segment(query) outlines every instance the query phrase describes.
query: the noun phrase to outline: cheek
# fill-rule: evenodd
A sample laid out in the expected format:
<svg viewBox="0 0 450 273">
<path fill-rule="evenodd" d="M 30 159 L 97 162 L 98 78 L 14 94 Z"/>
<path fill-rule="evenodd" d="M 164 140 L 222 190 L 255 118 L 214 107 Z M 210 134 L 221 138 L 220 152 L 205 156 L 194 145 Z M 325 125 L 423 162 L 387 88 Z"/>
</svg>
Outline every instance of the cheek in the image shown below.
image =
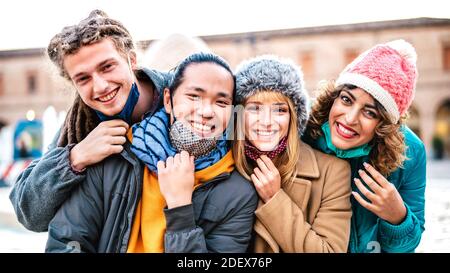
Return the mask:
<svg viewBox="0 0 450 273">
<path fill-rule="evenodd" d="M 248 135 L 250 131 L 252 126 L 256 126 L 257 124 L 257 115 L 247 112 L 245 112 L 244 115 L 244 127 L 245 135 L 249 136 Z"/>
<path fill-rule="evenodd" d="M 231 106 L 223 107 L 215 106 L 214 113 L 215 111 L 215 115 L 218 119 L 218 123 L 219 122 L 223 125 L 224 129 L 226 128 L 230 120 L 231 115 L 232 111 L 232 106 L 230 105 Z"/>
<path fill-rule="evenodd" d="M 96 101 L 92 99 L 91 98 L 91 94 L 88 89 L 89 88 L 83 87 L 79 88 L 77 88 L 77 91 L 80 97 L 83 101 L 83 102 L 89 106 L 90 106 Z"/>
<path fill-rule="evenodd" d="M 289 127 L 290 120 L 290 116 L 289 114 L 285 114 L 285 115 L 280 116 L 275 119 L 275 122 L 280 126 L 280 130 L 282 133 L 282 137 L 283 137 L 287 134 Z"/>
<path fill-rule="evenodd" d="M 363 122 L 362 128 L 364 133 L 364 138 L 367 140 L 365 141 L 370 141 L 375 135 L 375 131 L 377 124 L 378 126 L 379 121 L 369 120 L 367 120 Z"/>
<path fill-rule="evenodd" d="M 334 120 L 340 115 L 345 114 L 345 111 L 342 106 L 338 101 L 337 99 L 336 99 L 333 104 L 330 110 L 328 118 L 330 122 Z"/>
<path fill-rule="evenodd" d="M 195 110 L 195 106 L 192 102 L 190 103 L 185 99 L 183 97 L 179 97 L 175 96 L 174 98 L 173 96 L 173 110 L 174 114 L 178 119 L 182 119 L 186 118 L 191 115 Z"/>
</svg>

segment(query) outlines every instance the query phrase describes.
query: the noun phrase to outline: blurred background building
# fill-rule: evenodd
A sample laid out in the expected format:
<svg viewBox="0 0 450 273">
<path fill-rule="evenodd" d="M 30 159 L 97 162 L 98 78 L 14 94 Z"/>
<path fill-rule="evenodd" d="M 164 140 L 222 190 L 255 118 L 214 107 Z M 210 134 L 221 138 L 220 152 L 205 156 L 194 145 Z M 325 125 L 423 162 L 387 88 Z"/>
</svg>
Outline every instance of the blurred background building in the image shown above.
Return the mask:
<svg viewBox="0 0 450 273">
<path fill-rule="evenodd" d="M 189 46 L 180 48 L 179 44 L 192 44 L 192 48 L 199 48 L 209 49 L 225 58 L 234 67 L 244 59 L 263 54 L 274 54 L 292 59 L 302 66 L 308 90 L 311 96 L 315 96 L 314 90 L 318 82 L 325 79 L 334 79 L 343 68 L 357 56 L 374 45 L 396 39 L 404 39 L 413 44 L 417 51 L 419 76 L 416 91 L 416 96 L 411 109 L 408 124 L 421 138 L 425 143 L 429 156 L 438 157 L 450 157 L 450 19 L 425 18 L 401 19 L 400 20 L 289 29 L 206 36 L 188 39 L 182 35 L 172 35 L 162 41 L 138 41 L 138 47 L 141 57 L 142 65 L 164 70 L 169 70 L 181 59 L 193 52 Z M 13 128 L 20 119 L 42 119 L 45 114 L 52 113 L 54 131 L 62 121 L 65 114 L 72 102 L 75 91 L 58 76 L 45 54 L 45 49 L 0 50 L 0 127 L 8 126 Z M 159 61 L 151 63 L 157 57 Z"/>
</svg>

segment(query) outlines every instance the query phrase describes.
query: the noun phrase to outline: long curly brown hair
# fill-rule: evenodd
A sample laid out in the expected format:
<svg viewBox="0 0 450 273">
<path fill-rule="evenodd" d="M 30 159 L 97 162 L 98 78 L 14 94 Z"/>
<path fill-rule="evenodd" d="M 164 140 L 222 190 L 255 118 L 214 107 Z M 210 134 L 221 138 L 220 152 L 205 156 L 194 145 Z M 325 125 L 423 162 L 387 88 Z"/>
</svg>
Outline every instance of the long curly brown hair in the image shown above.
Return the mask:
<svg viewBox="0 0 450 273">
<path fill-rule="evenodd" d="M 387 176 L 401 166 L 406 158 L 405 155 L 406 146 L 404 140 L 404 136 L 400 129 L 407 116 L 403 117 L 394 125 L 390 120 L 387 112 L 381 104 L 375 101 L 376 107 L 381 116 L 380 121 L 376 126 L 374 138 L 369 143 L 372 147 L 371 151 L 369 155 L 370 164 L 374 166 L 382 175 Z M 343 90 L 350 90 L 358 87 L 350 85 L 342 85 L 335 87 L 334 81 L 329 81 L 321 84 L 318 90 L 318 95 L 313 105 L 309 120 L 308 121 L 306 132 L 312 139 L 316 139 L 323 134 L 321 127 L 329 118 L 329 114 L 334 101 Z"/>
<path fill-rule="evenodd" d="M 50 59 L 58 69 L 61 76 L 70 82 L 71 80 L 64 66 L 64 58 L 69 55 L 75 54 L 81 47 L 97 43 L 105 39 L 110 39 L 113 43 L 120 54 L 127 58 L 129 52 L 134 51 L 134 44 L 131 36 L 128 30 L 118 21 L 109 17 L 106 13 L 100 10 L 93 10 L 86 19 L 82 20 L 78 24 L 66 27 L 52 38 L 47 48 L 47 53 Z M 78 143 L 86 137 L 100 122 L 94 110 L 85 104 L 78 94 L 66 117 L 57 145 L 61 147 L 74 143 Z"/>
</svg>

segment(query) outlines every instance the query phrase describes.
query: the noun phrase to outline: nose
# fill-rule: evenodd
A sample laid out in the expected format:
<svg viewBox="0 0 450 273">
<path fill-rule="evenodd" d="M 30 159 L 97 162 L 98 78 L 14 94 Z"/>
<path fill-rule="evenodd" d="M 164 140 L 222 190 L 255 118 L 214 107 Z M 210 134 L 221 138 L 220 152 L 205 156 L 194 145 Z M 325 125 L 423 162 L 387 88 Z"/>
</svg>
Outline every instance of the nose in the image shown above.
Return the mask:
<svg viewBox="0 0 450 273">
<path fill-rule="evenodd" d="M 102 77 L 96 73 L 94 73 L 92 77 L 93 77 L 93 89 L 94 93 L 101 93 L 105 90 L 106 90 L 108 86 L 108 82 Z"/>
<path fill-rule="evenodd" d="M 260 111 L 259 116 L 259 117 L 258 121 L 260 125 L 269 126 L 271 123 L 271 119 L 272 115 L 271 110 L 267 107 L 262 107 L 262 111 Z"/>
<path fill-rule="evenodd" d="M 210 118 L 214 117 L 215 113 L 213 108 L 211 104 L 207 102 L 205 103 L 200 102 L 197 108 L 197 113 L 204 118 Z"/>
<path fill-rule="evenodd" d="M 350 108 L 348 112 L 347 112 L 345 116 L 345 120 L 348 125 L 352 125 L 356 124 L 358 119 L 359 111 L 357 108 L 358 107 L 353 107 L 351 108 Z"/>
</svg>

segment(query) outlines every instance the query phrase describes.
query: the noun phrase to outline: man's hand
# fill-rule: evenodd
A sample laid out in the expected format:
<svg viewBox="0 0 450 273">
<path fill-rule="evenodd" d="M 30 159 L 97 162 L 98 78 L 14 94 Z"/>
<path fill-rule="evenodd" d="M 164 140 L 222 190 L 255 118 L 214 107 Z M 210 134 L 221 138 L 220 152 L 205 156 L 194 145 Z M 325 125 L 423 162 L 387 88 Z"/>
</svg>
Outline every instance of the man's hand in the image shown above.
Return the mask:
<svg viewBox="0 0 450 273">
<path fill-rule="evenodd" d="M 96 128 L 87 135 L 87 137 L 73 147 L 70 153 L 70 161 L 73 167 L 77 170 L 82 170 L 88 166 L 99 162 L 111 155 L 119 153 L 123 150 L 123 144 L 127 141 L 125 136 L 130 126 L 123 120 L 116 119 L 116 120 L 105 121 L 100 123 Z"/>
<path fill-rule="evenodd" d="M 161 192 L 165 199 L 169 209 L 182 206 L 187 205 L 192 203 L 192 196 L 194 184 L 194 174 L 195 168 L 193 156 L 189 156 L 188 152 L 184 151 L 177 154 L 173 157 L 168 157 L 166 162 L 160 161 L 157 163 L 158 175 L 158 180 Z"/>
</svg>

